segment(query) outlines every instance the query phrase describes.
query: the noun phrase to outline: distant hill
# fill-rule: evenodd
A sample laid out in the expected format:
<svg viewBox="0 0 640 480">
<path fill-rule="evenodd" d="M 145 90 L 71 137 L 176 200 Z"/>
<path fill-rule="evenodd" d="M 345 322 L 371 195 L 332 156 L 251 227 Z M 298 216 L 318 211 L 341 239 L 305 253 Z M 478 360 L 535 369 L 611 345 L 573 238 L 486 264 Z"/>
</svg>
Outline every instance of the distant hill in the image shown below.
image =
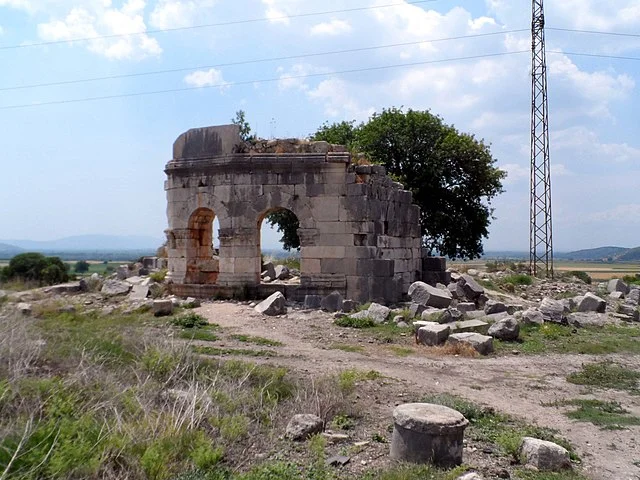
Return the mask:
<svg viewBox="0 0 640 480">
<path fill-rule="evenodd" d="M 146 236 L 123 236 L 101 235 L 79 235 L 48 241 L 18 240 L 0 240 L 0 241 L 20 249 L 16 253 L 23 251 L 56 252 L 83 251 L 112 251 L 116 250 L 120 251 L 133 250 L 154 250 L 163 243 L 163 239 Z"/>
<path fill-rule="evenodd" d="M 629 249 L 619 255 L 615 257 L 615 261 L 626 262 L 636 261 L 640 261 L 640 246 L 635 248 Z"/>
<path fill-rule="evenodd" d="M 614 261 L 624 261 L 620 257 L 624 256 L 628 251 L 633 250 L 628 248 L 611 246 L 605 246 L 592 249 L 588 249 L 554 255 L 558 258 L 577 261 L 599 261 L 608 259 L 612 259 Z"/>
<path fill-rule="evenodd" d="M 4 259 L 8 259 L 20 253 L 24 252 L 24 250 L 14 245 L 9 244 L 5 243 L 0 243 L 0 258 Z"/>
</svg>

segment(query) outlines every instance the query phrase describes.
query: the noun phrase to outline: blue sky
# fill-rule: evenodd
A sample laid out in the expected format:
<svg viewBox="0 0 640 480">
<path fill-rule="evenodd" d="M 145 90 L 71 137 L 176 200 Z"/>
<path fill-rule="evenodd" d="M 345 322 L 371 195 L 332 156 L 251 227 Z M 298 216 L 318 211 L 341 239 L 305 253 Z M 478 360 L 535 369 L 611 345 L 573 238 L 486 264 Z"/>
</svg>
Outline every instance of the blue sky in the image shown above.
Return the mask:
<svg viewBox="0 0 640 480">
<path fill-rule="evenodd" d="M 531 5 L 525 0 L 438 0 L 413 4 L 399 0 L 63 0 L 0 0 L 0 139 L 0 238 L 52 239 L 76 234 L 161 235 L 166 225 L 163 169 L 175 138 L 188 128 L 228 123 L 238 109 L 244 109 L 253 128 L 263 137 L 305 137 L 325 121 L 365 120 L 371 113 L 393 105 L 432 110 L 450 123 L 489 142 L 500 167 L 509 172 L 505 193 L 494 202 L 496 219 L 484 249 L 528 249 L 530 56 L 530 41 L 529 32 L 504 33 L 529 28 Z M 554 244 L 557 251 L 608 245 L 640 246 L 640 125 L 638 121 L 640 61 L 575 56 L 569 53 L 640 57 L 640 37 L 590 34 L 547 30 L 548 47 Z M 640 34 L 640 4 L 635 0 L 547 0 L 547 27 Z M 491 33 L 499 35 L 399 46 L 348 53 L 215 67 L 220 64 Z M 19 86 L 170 70 L 184 71 L 45 87 L 15 89 Z M 179 92 L 37 106 L 42 103 L 191 87 L 209 87 Z M 401 64 L 437 61 L 498 53 L 507 55 L 340 74 L 331 72 Z M 150 31 L 252 20 L 260 21 L 154 33 Z M 272 247 L 278 235 L 269 231 L 262 242 Z M 360 8 L 366 9 L 320 15 L 304 14 Z M 113 36 L 90 41 L 63 41 L 105 35 Z M 132 36 L 114 36 L 133 32 L 149 32 Z"/>
</svg>

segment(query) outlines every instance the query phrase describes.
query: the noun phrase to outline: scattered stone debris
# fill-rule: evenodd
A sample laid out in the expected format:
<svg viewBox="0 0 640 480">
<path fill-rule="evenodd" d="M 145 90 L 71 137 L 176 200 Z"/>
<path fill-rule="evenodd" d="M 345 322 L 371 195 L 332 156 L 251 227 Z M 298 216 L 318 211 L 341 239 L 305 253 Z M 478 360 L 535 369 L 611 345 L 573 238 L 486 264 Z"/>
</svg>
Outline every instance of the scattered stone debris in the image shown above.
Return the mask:
<svg viewBox="0 0 640 480">
<path fill-rule="evenodd" d="M 529 437 L 524 437 L 520 449 L 520 455 L 526 465 L 529 465 L 543 471 L 559 471 L 571 468 L 569 452 L 564 448 L 552 442 Z"/>
<path fill-rule="evenodd" d="M 154 300 L 152 306 L 152 311 L 155 316 L 167 316 L 172 314 L 173 312 L 174 305 L 171 299 L 163 299 L 159 300 Z"/>
<path fill-rule="evenodd" d="M 323 419 L 313 414 L 297 414 L 292 417 L 287 426 L 286 429 L 285 437 L 295 441 L 301 441 L 305 440 L 311 436 L 322 432 L 324 425 Z"/>
<path fill-rule="evenodd" d="M 269 316 L 275 316 L 282 315 L 287 313 L 286 300 L 284 296 L 281 292 L 276 292 L 270 296 L 266 299 L 258 304 L 255 308 L 256 312 Z"/>
<path fill-rule="evenodd" d="M 494 349 L 493 344 L 493 337 L 475 333 L 457 333 L 449 336 L 447 342 L 453 345 L 459 343 L 466 344 L 474 348 L 480 355 L 487 355 L 493 352 Z"/>
</svg>

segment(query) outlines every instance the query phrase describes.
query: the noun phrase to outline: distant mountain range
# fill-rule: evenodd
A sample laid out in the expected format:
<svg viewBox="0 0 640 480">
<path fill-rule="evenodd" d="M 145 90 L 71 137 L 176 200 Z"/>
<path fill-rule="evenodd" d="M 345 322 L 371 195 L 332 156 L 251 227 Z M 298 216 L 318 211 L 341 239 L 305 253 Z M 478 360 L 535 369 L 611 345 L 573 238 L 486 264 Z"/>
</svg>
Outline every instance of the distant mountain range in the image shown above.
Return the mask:
<svg viewBox="0 0 640 480">
<path fill-rule="evenodd" d="M 15 255 L 25 251 L 51 252 L 80 251 L 110 251 L 117 250 L 121 251 L 132 250 L 155 250 L 163 243 L 163 239 L 146 236 L 124 236 L 102 235 L 79 235 L 48 241 L 18 240 L 10 239 L 4 240 L 0 240 L 0 256 L 6 257 L 7 254 Z"/>
<path fill-rule="evenodd" d="M 586 249 L 570 252 L 554 252 L 554 259 L 558 260 L 581 261 L 627 262 L 640 261 L 640 247 L 631 248 L 608 246 L 590 249 Z M 529 252 L 503 251 L 489 251 L 485 253 L 484 258 L 495 259 L 519 259 L 528 260 L 529 256 Z"/>
</svg>

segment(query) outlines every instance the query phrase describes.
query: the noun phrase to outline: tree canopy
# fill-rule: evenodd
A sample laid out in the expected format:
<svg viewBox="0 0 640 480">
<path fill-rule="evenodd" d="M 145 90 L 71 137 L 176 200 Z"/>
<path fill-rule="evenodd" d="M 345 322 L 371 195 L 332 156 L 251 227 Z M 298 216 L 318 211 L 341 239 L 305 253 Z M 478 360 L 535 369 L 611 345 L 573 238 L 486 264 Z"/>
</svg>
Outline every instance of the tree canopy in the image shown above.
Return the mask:
<svg viewBox="0 0 640 480">
<path fill-rule="evenodd" d="M 5 281 L 17 279 L 25 281 L 37 282 L 41 284 L 51 285 L 68 281 L 69 280 L 68 269 L 68 265 L 62 262 L 59 257 L 46 257 L 40 253 L 30 252 L 17 255 L 12 258 L 8 266 L 2 269 L 0 273 L 0 279 Z"/>
</svg>

